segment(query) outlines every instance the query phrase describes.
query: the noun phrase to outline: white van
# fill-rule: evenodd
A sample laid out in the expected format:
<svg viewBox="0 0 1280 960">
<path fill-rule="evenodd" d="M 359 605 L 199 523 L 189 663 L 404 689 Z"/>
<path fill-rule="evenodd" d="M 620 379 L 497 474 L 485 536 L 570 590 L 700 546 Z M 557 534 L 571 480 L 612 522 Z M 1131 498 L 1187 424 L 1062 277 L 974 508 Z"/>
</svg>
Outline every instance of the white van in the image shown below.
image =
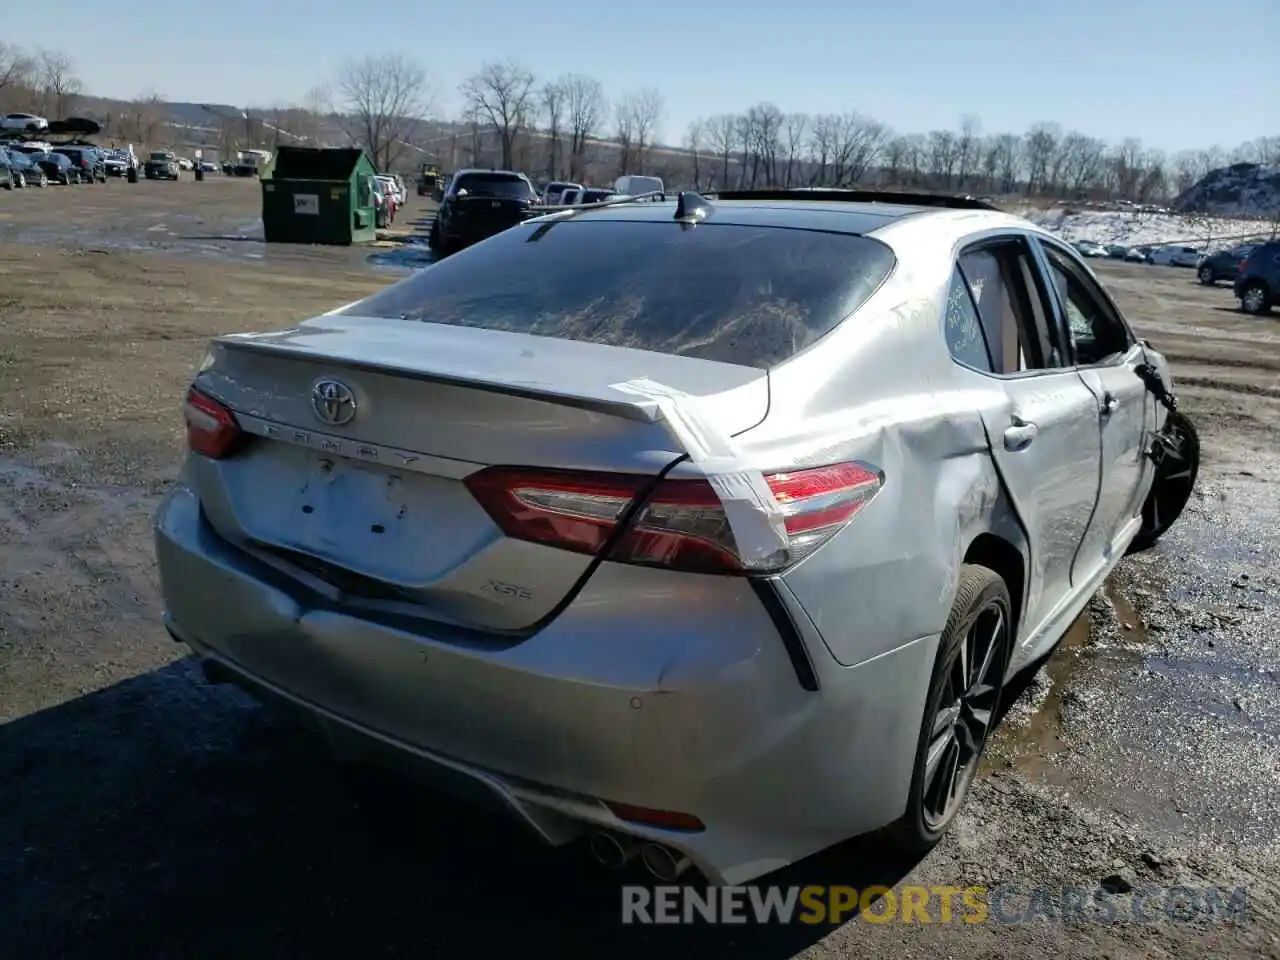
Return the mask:
<svg viewBox="0 0 1280 960">
<path fill-rule="evenodd" d="M 662 179 L 656 177 L 633 175 L 625 175 L 615 180 L 614 191 L 618 194 L 632 196 L 654 193 L 664 193 L 665 189 Z"/>
</svg>

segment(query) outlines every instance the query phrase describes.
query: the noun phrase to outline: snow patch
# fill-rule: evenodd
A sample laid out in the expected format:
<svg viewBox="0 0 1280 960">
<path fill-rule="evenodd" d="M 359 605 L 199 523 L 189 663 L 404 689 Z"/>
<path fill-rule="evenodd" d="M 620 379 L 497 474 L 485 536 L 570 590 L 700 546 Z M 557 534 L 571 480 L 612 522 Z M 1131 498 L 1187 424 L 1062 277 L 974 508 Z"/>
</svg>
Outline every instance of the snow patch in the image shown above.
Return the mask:
<svg viewBox="0 0 1280 960">
<path fill-rule="evenodd" d="M 1102 244 L 1116 244 L 1128 246 L 1158 246 L 1168 244 L 1186 245 L 1209 250 L 1250 239 L 1265 239 L 1271 237 L 1277 225 L 1266 220 L 1126 211 L 1077 211 L 1064 208 L 1047 211 L 1033 211 L 1026 214 L 1027 219 L 1067 241 L 1087 240 Z"/>
</svg>

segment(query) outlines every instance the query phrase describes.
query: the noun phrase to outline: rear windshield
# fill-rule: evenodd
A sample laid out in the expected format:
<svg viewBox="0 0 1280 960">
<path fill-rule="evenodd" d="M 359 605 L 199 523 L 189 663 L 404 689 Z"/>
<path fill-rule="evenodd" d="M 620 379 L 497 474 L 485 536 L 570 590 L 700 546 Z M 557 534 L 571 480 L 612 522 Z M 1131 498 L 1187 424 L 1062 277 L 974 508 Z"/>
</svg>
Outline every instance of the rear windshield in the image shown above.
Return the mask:
<svg viewBox="0 0 1280 960">
<path fill-rule="evenodd" d="M 615 195 L 613 191 L 607 190 L 589 189 L 583 192 L 581 199 L 585 203 L 594 203 L 603 201 Z"/>
<path fill-rule="evenodd" d="M 154 152 L 150 154 L 150 159 L 153 161 L 168 161 L 169 155 L 162 152 Z"/>
<path fill-rule="evenodd" d="M 706 223 L 690 230 L 668 221 L 647 222 L 582 220 L 518 226 L 448 258 L 340 312 L 350 316 L 398 318 L 583 341 L 765 368 L 781 363 L 820 338 L 861 305 L 890 273 L 896 260 L 887 245 L 867 237 L 804 230 Z"/>
<path fill-rule="evenodd" d="M 483 196 L 517 199 L 526 199 L 532 196 L 529 184 L 521 178 L 508 175 L 483 173 L 466 174 L 458 178 L 456 187 L 460 189 L 464 188 L 471 194 Z"/>
</svg>

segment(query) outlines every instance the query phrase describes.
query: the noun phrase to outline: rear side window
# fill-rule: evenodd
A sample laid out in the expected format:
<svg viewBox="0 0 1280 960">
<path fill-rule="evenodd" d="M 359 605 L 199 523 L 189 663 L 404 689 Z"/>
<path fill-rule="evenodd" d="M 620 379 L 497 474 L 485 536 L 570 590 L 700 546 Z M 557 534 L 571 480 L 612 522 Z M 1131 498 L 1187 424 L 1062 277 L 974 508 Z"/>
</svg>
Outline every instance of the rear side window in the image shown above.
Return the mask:
<svg viewBox="0 0 1280 960">
<path fill-rule="evenodd" d="M 946 337 L 949 350 L 956 360 L 972 368 L 988 372 L 995 371 L 987 341 L 987 334 L 983 327 L 967 283 L 957 267 L 954 272 L 947 300 L 945 324 Z"/>
<path fill-rule="evenodd" d="M 394 318 L 522 333 L 632 348 L 764 368 L 782 363 L 824 335 L 865 302 L 893 269 L 895 258 L 889 247 L 868 237 L 791 229 L 706 223 L 691 230 L 669 221 L 580 220 L 518 226 L 448 258 L 340 312 L 347 315 Z"/>
<path fill-rule="evenodd" d="M 457 189 L 465 189 L 472 195 L 514 199 L 524 199 L 532 196 L 530 185 L 521 178 L 497 174 L 479 173 L 477 174 L 465 174 L 459 178 L 456 185 Z"/>
</svg>

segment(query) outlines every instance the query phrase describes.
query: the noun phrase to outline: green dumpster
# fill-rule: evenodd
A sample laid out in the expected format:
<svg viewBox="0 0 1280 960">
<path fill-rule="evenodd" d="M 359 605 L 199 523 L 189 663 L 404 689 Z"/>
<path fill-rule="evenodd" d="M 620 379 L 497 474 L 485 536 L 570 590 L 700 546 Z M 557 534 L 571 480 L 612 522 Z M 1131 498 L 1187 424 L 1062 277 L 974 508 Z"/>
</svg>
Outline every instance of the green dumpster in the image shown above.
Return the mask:
<svg viewBox="0 0 1280 960">
<path fill-rule="evenodd" d="M 341 245 L 368 242 L 376 239 L 373 181 L 376 169 L 365 153 L 358 149 L 331 149 L 300 147 L 280 147 L 269 172 L 262 180 L 264 239 L 269 243 L 291 243 Z"/>
</svg>

